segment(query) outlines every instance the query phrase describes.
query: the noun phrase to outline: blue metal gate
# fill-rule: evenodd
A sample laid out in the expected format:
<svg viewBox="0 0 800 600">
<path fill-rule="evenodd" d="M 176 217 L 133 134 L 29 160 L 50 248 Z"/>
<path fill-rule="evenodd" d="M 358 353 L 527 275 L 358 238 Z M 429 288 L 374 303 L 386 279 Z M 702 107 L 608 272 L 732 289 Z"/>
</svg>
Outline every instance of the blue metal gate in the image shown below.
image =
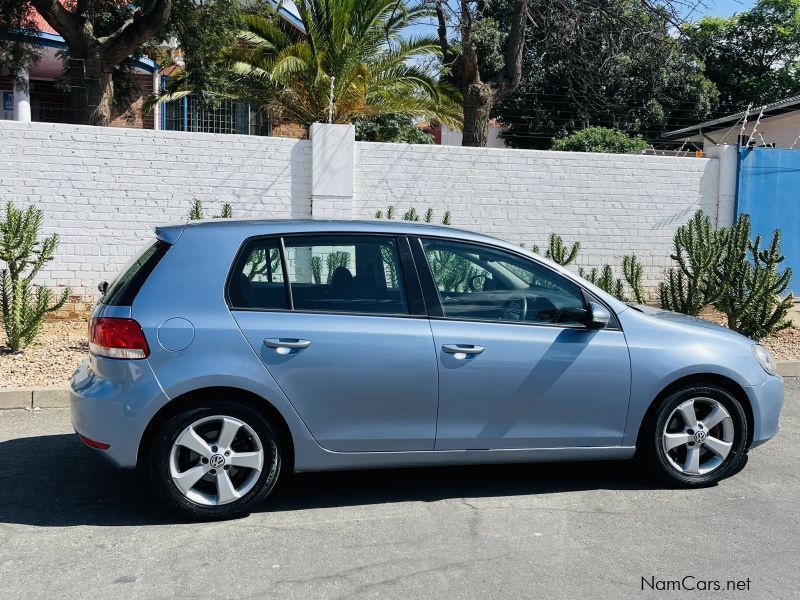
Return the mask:
<svg viewBox="0 0 800 600">
<path fill-rule="evenodd" d="M 784 265 L 792 268 L 793 274 L 790 290 L 796 295 L 800 295 L 800 150 L 768 148 L 740 148 L 736 206 L 736 215 L 749 214 L 752 220 L 753 234 L 758 233 L 768 242 L 774 230 L 779 227 L 782 232 L 782 241 L 781 248 L 786 258 Z"/>
</svg>

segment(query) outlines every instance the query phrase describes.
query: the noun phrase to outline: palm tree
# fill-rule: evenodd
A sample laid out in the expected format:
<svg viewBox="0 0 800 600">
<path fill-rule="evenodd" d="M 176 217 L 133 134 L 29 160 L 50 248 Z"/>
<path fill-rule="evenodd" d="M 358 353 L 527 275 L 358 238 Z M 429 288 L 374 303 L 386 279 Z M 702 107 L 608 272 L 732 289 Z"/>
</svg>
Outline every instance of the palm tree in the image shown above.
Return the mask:
<svg viewBox="0 0 800 600">
<path fill-rule="evenodd" d="M 272 10 L 242 16 L 244 27 L 236 47 L 223 50 L 219 58 L 226 63 L 232 75 L 221 96 L 247 101 L 305 125 L 329 121 L 329 105 L 332 91 L 333 109 L 330 121 L 334 123 L 351 123 L 354 119 L 393 114 L 436 120 L 454 128 L 461 128 L 461 100 L 459 92 L 449 84 L 439 81 L 422 65 L 425 58 L 440 55 L 438 40 L 432 37 L 403 38 L 402 31 L 431 12 L 423 3 L 406 4 L 401 0 L 301 0 L 297 3 L 306 33 L 300 40 L 287 33 Z M 160 100 L 177 98 L 192 91 L 176 82 Z"/>
</svg>

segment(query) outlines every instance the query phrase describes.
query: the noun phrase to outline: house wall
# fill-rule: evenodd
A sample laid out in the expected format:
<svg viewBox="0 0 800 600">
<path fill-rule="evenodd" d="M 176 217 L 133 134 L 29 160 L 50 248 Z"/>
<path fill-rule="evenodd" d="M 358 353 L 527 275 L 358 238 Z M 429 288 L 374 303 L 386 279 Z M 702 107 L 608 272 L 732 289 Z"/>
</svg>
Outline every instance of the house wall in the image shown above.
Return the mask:
<svg viewBox="0 0 800 600">
<path fill-rule="evenodd" d="M 312 189 L 312 141 L 269 137 L 222 135 L 90 127 L 59 124 L 0 122 L 0 181 L 4 198 L 22 206 L 32 204 L 44 211 L 43 233 L 61 235 L 56 259 L 42 270 L 38 282 L 52 286 L 69 285 L 80 295 L 94 296 L 97 281 L 111 279 L 148 240 L 155 225 L 184 220 L 194 198 L 201 200 L 208 216 L 217 214 L 225 201 L 231 203 L 235 217 L 298 217 L 373 218 L 375 211 L 394 204 L 399 218 L 412 205 L 422 214 L 430 206 L 439 218 L 450 209 L 453 226 L 485 232 L 529 247 L 535 242 L 544 248 L 549 231 L 583 243 L 579 264 L 590 267 L 609 263 L 620 266 L 622 255 L 635 252 L 645 265 L 647 283 L 653 287 L 668 264 L 672 234 L 699 208 L 716 218 L 719 203 L 718 160 L 710 159 L 570 153 L 352 142 L 343 138 L 341 148 L 313 138 L 318 147 L 347 154 L 347 160 L 330 160 L 317 156 L 315 181 L 335 183 L 335 191 Z M 334 180 L 323 178 L 318 169 L 338 165 Z"/>
<path fill-rule="evenodd" d="M 756 116 L 750 116 L 744 130 L 744 135 L 749 137 L 755 129 L 754 139 L 757 145 L 775 144 L 775 148 L 791 148 L 800 149 L 800 110 L 773 117 L 762 119 L 756 127 Z M 741 131 L 741 123 L 736 125 L 705 133 L 714 140 L 719 142 L 724 136 L 727 143 L 735 143 L 737 138 Z M 714 146 L 707 140 L 703 140 L 704 150 L 707 151 Z"/>
</svg>

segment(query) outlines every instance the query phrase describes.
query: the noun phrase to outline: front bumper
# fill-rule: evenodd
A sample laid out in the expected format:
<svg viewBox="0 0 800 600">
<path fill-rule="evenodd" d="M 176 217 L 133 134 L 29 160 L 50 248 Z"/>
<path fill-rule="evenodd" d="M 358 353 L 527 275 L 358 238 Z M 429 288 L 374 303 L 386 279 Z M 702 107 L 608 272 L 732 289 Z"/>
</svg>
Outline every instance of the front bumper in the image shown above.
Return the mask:
<svg viewBox="0 0 800 600">
<path fill-rule="evenodd" d="M 134 468 L 137 463 L 139 444 L 146 427 L 157 410 L 169 400 L 161 389 L 146 360 L 115 360 L 91 356 L 82 363 L 74 373 L 71 381 L 70 400 L 72 426 L 78 434 L 94 441 L 110 445 L 107 449 L 98 451 L 115 465 L 124 468 Z"/>
<path fill-rule="evenodd" d="M 749 398 L 753 414 L 753 438 L 751 447 L 756 447 L 766 442 L 777 434 L 779 427 L 779 417 L 784 401 L 784 383 L 782 377 L 769 375 L 764 384 L 744 388 Z"/>
</svg>

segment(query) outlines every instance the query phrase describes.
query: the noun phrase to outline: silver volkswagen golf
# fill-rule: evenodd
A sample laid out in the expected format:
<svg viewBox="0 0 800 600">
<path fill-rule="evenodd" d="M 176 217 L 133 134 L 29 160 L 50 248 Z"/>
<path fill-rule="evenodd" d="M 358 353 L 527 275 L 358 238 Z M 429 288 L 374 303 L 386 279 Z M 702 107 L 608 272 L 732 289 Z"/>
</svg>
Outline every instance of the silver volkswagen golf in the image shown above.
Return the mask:
<svg viewBox="0 0 800 600">
<path fill-rule="evenodd" d="M 270 495 L 283 472 L 453 464 L 642 458 L 643 467 L 682 487 L 708 486 L 738 471 L 747 451 L 776 435 L 784 386 L 768 351 L 745 337 L 704 321 L 643 306 L 626 305 L 559 266 L 511 244 L 454 228 L 400 222 L 246 221 L 219 220 L 156 228 L 156 239 L 103 292 L 90 321 L 90 357 L 76 370 L 71 383 L 71 420 L 81 440 L 122 468 L 145 467 L 161 497 L 184 516 L 215 520 L 247 513 Z"/>
</svg>

